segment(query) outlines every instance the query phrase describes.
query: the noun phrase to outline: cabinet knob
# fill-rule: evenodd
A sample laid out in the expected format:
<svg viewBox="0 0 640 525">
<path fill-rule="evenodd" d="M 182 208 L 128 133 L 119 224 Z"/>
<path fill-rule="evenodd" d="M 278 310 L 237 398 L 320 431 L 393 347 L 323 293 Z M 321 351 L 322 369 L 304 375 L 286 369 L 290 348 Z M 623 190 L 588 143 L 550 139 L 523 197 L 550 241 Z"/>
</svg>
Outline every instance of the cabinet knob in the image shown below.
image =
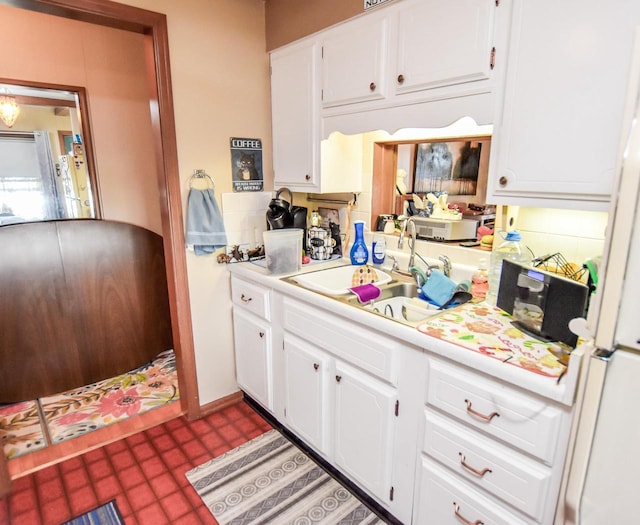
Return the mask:
<svg viewBox="0 0 640 525">
<path fill-rule="evenodd" d="M 479 412 L 473 409 L 472 408 L 472 402 L 465 398 L 466 409 L 467 413 L 472 415 L 485 421 L 489 422 L 495 417 L 500 417 L 500 414 L 496 412 L 492 412 L 491 414 L 486 415 Z"/>
<path fill-rule="evenodd" d="M 265 334 L 265 333 L 261 331 L 260 333 L 259 331 L 259 336 L 260 338 L 264 338 Z"/>
<path fill-rule="evenodd" d="M 311 180 L 311 175 L 307 174 L 305 176 L 305 180 L 307 181 Z"/>
<path fill-rule="evenodd" d="M 402 84 L 403 83 L 405 79 L 403 74 L 399 74 L 397 78 L 397 82 L 400 84 Z"/>
<path fill-rule="evenodd" d="M 318 363 L 314 363 L 313 366 L 314 370 L 318 371 L 317 370 L 319 369 L 319 365 Z"/>
<path fill-rule="evenodd" d="M 503 176 L 502 175 L 499 179 L 499 185 L 503 187 L 507 185 L 508 181 L 507 177 Z"/>
<path fill-rule="evenodd" d="M 371 82 L 369 86 L 370 91 L 375 91 L 376 87 L 376 86 L 375 82 Z"/>
<path fill-rule="evenodd" d="M 484 522 L 481 520 L 472 521 L 468 520 L 463 516 L 460 514 L 459 509 L 459 505 L 455 502 L 453 502 L 454 508 L 454 515 L 465 525 L 484 525 Z"/>
<path fill-rule="evenodd" d="M 340 380 L 341 382 L 342 376 L 338 375 L 334 376 L 336 377 L 336 380 L 339 384 Z"/>
<path fill-rule="evenodd" d="M 242 294 L 240 299 L 241 299 L 242 302 L 247 303 L 251 302 L 253 298 L 245 296 L 245 294 Z"/>
</svg>

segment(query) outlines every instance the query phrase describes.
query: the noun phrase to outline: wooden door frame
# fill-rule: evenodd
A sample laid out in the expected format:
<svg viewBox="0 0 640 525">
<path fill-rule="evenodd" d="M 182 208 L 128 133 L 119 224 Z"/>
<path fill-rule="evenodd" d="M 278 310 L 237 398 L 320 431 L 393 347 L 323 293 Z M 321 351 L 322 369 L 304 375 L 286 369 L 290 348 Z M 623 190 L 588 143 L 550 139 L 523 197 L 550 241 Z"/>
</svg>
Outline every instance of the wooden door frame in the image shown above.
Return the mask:
<svg viewBox="0 0 640 525">
<path fill-rule="evenodd" d="M 139 33 L 145 35 L 144 41 L 155 154 L 158 168 L 157 178 L 160 197 L 161 221 L 166 264 L 172 327 L 182 410 L 191 420 L 201 415 L 198 391 L 187 275 L 180 182 L 170 68 L 167 20 L 166 15 L 106 0 L 0 0 L 3 3 L 24 9 L 80 21 Z"/>
</svg>

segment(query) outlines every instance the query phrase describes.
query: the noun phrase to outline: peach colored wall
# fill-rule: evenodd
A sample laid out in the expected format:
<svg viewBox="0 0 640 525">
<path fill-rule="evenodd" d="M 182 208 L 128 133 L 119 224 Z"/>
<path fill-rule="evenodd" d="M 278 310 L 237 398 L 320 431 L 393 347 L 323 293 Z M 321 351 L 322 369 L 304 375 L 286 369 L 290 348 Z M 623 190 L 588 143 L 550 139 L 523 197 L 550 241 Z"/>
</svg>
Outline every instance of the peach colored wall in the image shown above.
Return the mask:
<svg viewBox="0 0 640 525">
<path fill-rule="evenodd" d="M 166 14 L 167 18 L 172 83 L 183 212 L 185 211 L 189 176 L 195 168 L 203 168 L 215 179 L 218 202 L 222 193 L 232 191 L 231 160 L 229 146 L 229 137 L 262 138 L 265 190 L 273 189 L 269 62 L 266 50 L 264 0 L 126 0 L 121 3 Z M 192 252 L 187 252 L 187 269 L 200 403 L 204 405 L 237 391 L 235 376 L 229 276 L 225 265 L 217 264 L 215 256 L 196 257 Z M 51 18 L 46 30 L 40 32 L 61 39 L 61 45 L 51 44 L 59 55 L 65 57 L 78 46 L 75 35 L 64 35 L 64 21 Z M 107 53 L 104 63 L 112 67 L 119 57 L 129 54 L 129 50 L 116 43 L 114 48 L 98 41 L 87 45 L 88 50 Z M 0 11 L 0 34 L 12 34 L 12 42 L 24 42 L 27 32 L 37 45 L 47 46 L 36 31 L 5 27 L 4 11 Z M 70 65 L 65 60 L 57 70 L 36 54 L 33 58 L 33 69 L 42 75 L 57 78 L 68 72 Z M 142 170 L 132 168 L 132 161 L 116 155 L 107 160 L 125 177 L 133 177 Z M 94 114 L 108 113 L 108 90 L 106 85 L 95 103 L 106 103 L 105 109 L 90 107 L 94 134 L 96 126 Z M 5 75 L 5 63 L 17 69 L 22 59 L 17 58 L 9 64 L 4 59 L 0 64 L 0 77 Z M 141 138 L 131 137 L 131 150 L 144 146 Z M 126 132 L 126 119 L 122 118 L 120 127 L 111 131 L 115 135 Z M 75 72 L 78 77 L 74 83 L 83 84 L 87 74 Z M 126 108 L 138 110 L 133 100 Z M 121 70 L 125 78 L 135 71 Z M 131 35 L 133 47 L 139 35 Z M 110 139 L 101 134 L 100 141 Z M 157 200 L 157 190 L 152 197 Z"/>
<path fill-rule="evenodd" d="M 266 8 L 266 38 L 267 50 L 271 50 L 350 18 L 363 12 L 364 0 L 329 0 L 317 1 L 295 0 L 265 0 Z"/>
<path fill-rule="evenodd" d="M 161 234 L 160 209 L 151 128 L 142 35 L 46 15 L 0 5 L 0 45 L 14 51 L 3 56 L 0 77 L 86 87 L 97 163 L 97 175 L 104 218 L 137 224 Z"/>
</svg>

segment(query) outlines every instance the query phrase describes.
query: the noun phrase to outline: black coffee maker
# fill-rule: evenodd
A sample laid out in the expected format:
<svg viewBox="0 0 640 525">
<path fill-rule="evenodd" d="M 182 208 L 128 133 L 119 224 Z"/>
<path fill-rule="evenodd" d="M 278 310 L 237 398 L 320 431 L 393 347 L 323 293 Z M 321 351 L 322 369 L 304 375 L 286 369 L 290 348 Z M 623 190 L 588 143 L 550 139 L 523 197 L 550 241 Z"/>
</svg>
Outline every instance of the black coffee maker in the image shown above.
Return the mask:
<svg viewBox="0 0 640 525">
<path fill-rule="evenodd" d="M 303 230 L 303 248 L 305 252 L 307 248 L 306 243 L 307 216 L 308 210 L 306 207 L 296 206 L 291 206 L 292 199 L 292 192 L 287 188 L 281 188 L 276 192 L 276 196 L 270 201 L 266 215 L 267 226 L 269 230 L 291 228 L 298 228 Z M 286 191 L 289 195 L 289 201 L 281 198 L 281 194 Z"/>
</svg>

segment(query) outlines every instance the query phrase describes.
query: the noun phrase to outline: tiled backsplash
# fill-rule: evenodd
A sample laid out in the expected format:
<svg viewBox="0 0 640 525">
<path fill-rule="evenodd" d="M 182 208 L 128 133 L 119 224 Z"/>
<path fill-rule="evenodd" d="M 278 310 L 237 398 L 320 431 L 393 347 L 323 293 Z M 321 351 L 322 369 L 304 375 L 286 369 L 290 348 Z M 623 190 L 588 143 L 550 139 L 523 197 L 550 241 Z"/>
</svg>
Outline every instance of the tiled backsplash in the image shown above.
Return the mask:
<svg viewBox="0 0 640 525">
<path fill-rule="evenodd" d="M 592 212 L 568 210 L 533 208 L 520 208 L 517 220 L 517 228 L 522 235 L 523 241 L 538 257 L 548 254 L 561 253 L 566 260 L 580 264 L 584 263 L 587 259 L 602 255 L 604 244 L 605 232 L 608 220 L 608 214 L 604 212 Z"/>
<path fill-rule="evenodd" d="M 228 246 L 248 244 L 253 247 L 258 244 L 262 244 L 262 234 L 267 229 L 266 222 L 266 213 L 269 203 L 273 196 L 272 192 L 246 192 L 242 193 L 222 193 L 222 212 L 227 238 Z"/>
</svg>

